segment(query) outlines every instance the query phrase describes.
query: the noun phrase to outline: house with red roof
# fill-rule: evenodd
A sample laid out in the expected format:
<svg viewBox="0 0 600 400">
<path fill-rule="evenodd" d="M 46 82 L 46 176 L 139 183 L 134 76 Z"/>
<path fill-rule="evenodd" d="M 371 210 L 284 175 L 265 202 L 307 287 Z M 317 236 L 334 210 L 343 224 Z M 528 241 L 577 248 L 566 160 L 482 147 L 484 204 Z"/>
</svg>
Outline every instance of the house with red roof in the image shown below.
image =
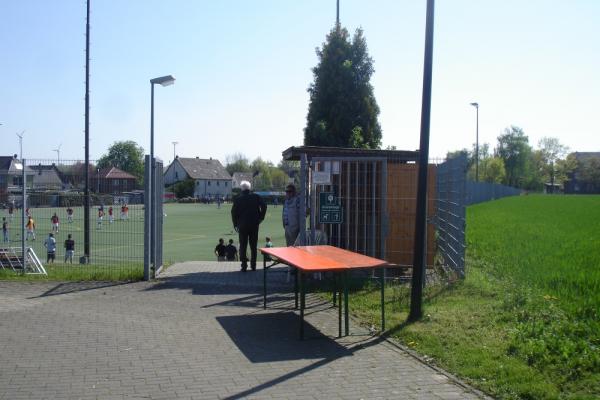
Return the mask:
<svg viewBox="0 0 600 400">
<path fill-rule="evenodd" d="M 115 167 L 108 167 L 110 168 L 98 169 L 90 178 L 90 189 L 96 193 L 107 194 L 115 194 L 137 190 L 136 177 L 129 173 Z"/>
</svg>

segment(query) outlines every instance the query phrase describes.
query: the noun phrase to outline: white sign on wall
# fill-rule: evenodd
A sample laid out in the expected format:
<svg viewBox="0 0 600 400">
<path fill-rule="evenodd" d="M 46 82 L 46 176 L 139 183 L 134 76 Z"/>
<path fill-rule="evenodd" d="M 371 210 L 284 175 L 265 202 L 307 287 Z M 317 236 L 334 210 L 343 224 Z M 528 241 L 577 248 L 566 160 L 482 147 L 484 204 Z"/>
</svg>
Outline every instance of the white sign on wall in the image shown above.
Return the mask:
<svg viewBox="0 0 600 400">
<path fill-rule="evenodd" d="M 326 185 L 331 184 L 331 176 L 330 172 L 320 171 L 314 171 L 312 175 L 313 184 L 315 184 Z"/>
</svg>

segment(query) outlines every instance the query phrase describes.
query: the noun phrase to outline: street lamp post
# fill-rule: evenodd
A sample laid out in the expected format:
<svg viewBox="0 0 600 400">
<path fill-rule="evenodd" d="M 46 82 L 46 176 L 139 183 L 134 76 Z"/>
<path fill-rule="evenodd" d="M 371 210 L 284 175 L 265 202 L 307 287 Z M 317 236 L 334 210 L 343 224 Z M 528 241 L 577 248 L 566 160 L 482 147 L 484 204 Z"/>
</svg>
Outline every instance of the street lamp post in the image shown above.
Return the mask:
<svg viewBox="0 0 600 400">
<path fill-rule="evenodd" d="M 475 181 L 478 182 L 478 160 L 479 156 L 478 135 L 478 114 L 479 104 L 476 102 L 472 102 L 474 103 L 470 103 L 470 105 L 475 107 L 476 109 L 476 147 L 475 151 L 476 155 L 475 157 L 476 165 L 475 177 Z"/>
<path fill-rule="evenodd" d="M 156 232 L 156 225 L 154 221 L 156 214 L 156 201 L 158 201 L 153 195 L 155 189 L 154 187 L 156 172 L 154 154 L 154 85 L 159 84 L 162 86 L 168 86 L 174 84 L 175 78 L 170 75 L 150 79 L 151 87 L 151 101 L 150 152 L 150 166 L 151 164 L 150 182 L 148 182 L 149 195 L 147 201 L 150 207 L 150 217 L 148 222 L 148 226 L 150 231 L 150 264 L 156 267 L 154 264 L 156 259 L 156 248 L 155 244 Z"/>
<path fill-rule="evenodd" d="M 97 194 L 101 193 L 100 192 L 100 173 L 99 175 L 100 170 L 101 169 L 97 168 Z"/>
</svg>

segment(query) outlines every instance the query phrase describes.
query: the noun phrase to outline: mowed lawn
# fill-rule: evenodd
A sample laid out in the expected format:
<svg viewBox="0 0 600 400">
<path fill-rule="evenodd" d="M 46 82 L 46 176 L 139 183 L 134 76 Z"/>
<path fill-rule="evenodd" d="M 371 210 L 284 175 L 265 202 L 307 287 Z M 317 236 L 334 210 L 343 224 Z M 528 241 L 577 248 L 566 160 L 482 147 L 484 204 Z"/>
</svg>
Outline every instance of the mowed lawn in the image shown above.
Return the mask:
<svg viewBox="0 0 600 400">
<path fill-rule="evenodd" d="M 600 196 L 558 196 L 528 195 L 498 200 L 467 207 L 467 261 L 466 278 L 448 285 L 427 287 L 423 319 L 418 323 L 406 324 L 410 295 L 410 288 L 392 285 L 387 288 L 387 306 L 389 333 L 436 364 L 500 399 L 600 399 Z M 371 285 L 359 291 L 363 294 L 351 296 L 351 309 L 369 324 L 379 325 L 378 289 Z"/>
<path fill-rule="evenodd" d="M 194 260 L 215 260 L 214 250 L 219 238 L 223 238 L 226 242 L 230 239 L 234 240 L 236 247 L 239 247 L 238 235 L 233 229 L 231 218 L 231 204 L 223 204 L 220 209 L 214 204 L 183 204 L 171 203 L 164 206 L 165 215 L 164 220 L 164 263 L 171 263 Z M 284 234 L 281 221 L 282 206 L 275 207 L 270 204 L 267 209 L 267 214 L 259 229 L 259 247 L 264 245 L 266 236 L 270 236 L 275 246 L 285 246 Z"/>
</svg>

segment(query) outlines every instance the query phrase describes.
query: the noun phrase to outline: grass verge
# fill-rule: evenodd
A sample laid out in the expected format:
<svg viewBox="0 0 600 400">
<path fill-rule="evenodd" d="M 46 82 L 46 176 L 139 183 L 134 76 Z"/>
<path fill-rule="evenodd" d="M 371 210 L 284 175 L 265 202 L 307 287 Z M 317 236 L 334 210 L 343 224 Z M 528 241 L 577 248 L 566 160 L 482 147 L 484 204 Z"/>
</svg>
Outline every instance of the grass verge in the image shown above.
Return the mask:
<svg viewBox="0 0 600 400">
<path fill-rule="evenodd" d="M 424 319 L 416 323 L 406 324 L 411 289 L 400 285 L 389 285 L 386 289 L 386 310 L 388 331 L 393 337 L 422 355 L 427 360 L 458 376 L 474 386 L 500 399 L 600 399 L 600 323 L 597 285 L 600 272 L 600 253 L 589 246 L 599 240 L 600 198 L 579 197 L 527 196 L 488 203 L 468 208 L 468 252 L 466 279 L 449 284 L 426 288 Z M 369 283 L 350 297 L 350 309 L 366 324 L 378 326 L 380 322 L 379 289 L 375 283 Z"/>
</svg>

